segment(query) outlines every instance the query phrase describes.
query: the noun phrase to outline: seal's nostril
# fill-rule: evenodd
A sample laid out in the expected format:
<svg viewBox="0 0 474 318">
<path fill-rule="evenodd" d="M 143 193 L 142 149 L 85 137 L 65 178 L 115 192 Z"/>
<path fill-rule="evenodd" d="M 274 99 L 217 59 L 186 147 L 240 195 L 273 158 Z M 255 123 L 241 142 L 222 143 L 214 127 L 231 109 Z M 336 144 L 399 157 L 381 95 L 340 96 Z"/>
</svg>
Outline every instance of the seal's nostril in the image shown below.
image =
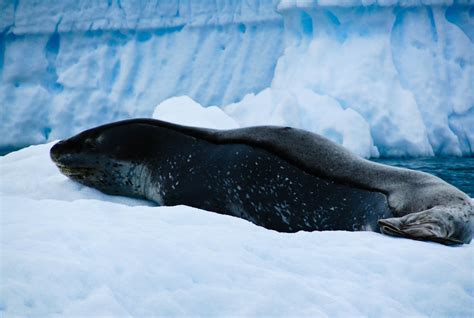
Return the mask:
<svg viewBox="0 0 474 318">
<path fill-rule="evenodd" d="M 50 150 L 50 156 L 53 161 L 56 161 L 57 160 L 59 156 L 58 145 L 60 143 L 56 143 Z"/>
<path fill-rule="evenodd" d="M 50 150 L 50 156 L 53 161 L 58 161 L 64 149 L 65 141 L 60 141 L 53 145 L 53 146 Z"/>
</svg>

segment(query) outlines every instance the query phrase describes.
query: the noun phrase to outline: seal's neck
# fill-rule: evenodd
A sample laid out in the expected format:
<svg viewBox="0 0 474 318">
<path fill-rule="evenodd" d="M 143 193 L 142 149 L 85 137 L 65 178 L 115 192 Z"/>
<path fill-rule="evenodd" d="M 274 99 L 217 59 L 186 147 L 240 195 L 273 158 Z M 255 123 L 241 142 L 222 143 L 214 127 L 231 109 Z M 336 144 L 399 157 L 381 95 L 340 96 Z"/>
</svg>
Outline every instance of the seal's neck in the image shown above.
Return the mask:
<svg viewBox="0 0 474 318">
<path fill-rule="evenodd" d="M 160 205 L 161 202 L 161 197 L 159 193 L 159 188 L 152 181 L 152 174 L 145 164 L 139 163 L 140 164 L 124 161 L 114 161 L 112 165 L 113 169 L 110 169 L 111 183 L 115 183 L 115 194 L 153 201 Z"/>
<path fill-rule="evenodd" d="M 142 164 L 135 168 L 134 177 L 135 177 L 135 181 L 138 186 L 136 189 L 137 193 L 145 199 L 154 202 L 159 205 L 163 205 L 163 200 L 161 192 L 161 185 L 155 181 L 152 181 L 155 179 L 151 171 L 146 165 Z"/>
</svg>

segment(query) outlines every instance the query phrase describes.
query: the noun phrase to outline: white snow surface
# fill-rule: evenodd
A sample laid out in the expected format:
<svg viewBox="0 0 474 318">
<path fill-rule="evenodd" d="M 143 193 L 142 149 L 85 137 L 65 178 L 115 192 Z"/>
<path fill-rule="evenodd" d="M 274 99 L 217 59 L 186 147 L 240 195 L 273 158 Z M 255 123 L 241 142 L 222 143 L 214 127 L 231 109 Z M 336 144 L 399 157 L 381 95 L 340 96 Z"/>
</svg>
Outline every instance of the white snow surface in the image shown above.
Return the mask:
<svg viewBox="0 0 474 318">
<path fill-rule="evenodd" d="M 48 157 L 52 143 L 22 149 L 0 158 L 0 317 L 59 317 L 242 316 L 290 316 L 335 317 L 363 316 L 378 317 L 422 316 L 445 317 L 472 317 L 474 313 L 474 244 L 450 247 L 438 244 L 390 237 L 371 232 L 349 232 L 341 231 L 282 233 L 264 229 L 244 220 L 185 206 L 157 207 L 145 201 L 107 195 L 73 182 L 61 174 Z M 205 118 L 202 122 L 214 127 L 222 120 L 223 113 L 199 110 L 188 99 L 188 105 L 196 111 L 189 115 Z M 165 106 L 154 113 L 170 116 Z"/>
<path fill-rule="evenodd" d="M 238 128 L 239 124 L 225 113 L 219 108 L 215 106 L 204 107 L 187 96 L 181 96 L 168 99 L 158 105 L 153 113 L 152 117 L 161 120 L 188 126 L 200 127 L 218 129 L 231 129 Z"/>
<path fill-rule="evenodd" d="M 72 1 L 5 0 L 0 4 L 0 148 L 40 143 L 67 137 L 89 127 L 120 119 L 152 116 L 155 106 L 169 98 L 186 95 L 201 105 L 220 107 L 241 126 L 256 124 L 282 124 L 308 129 L 322 134 L 363 156 L 397 156 L 474 155 L 474 3 L 470 0 L 374 0 L 190 1 Z"/>
</svg>

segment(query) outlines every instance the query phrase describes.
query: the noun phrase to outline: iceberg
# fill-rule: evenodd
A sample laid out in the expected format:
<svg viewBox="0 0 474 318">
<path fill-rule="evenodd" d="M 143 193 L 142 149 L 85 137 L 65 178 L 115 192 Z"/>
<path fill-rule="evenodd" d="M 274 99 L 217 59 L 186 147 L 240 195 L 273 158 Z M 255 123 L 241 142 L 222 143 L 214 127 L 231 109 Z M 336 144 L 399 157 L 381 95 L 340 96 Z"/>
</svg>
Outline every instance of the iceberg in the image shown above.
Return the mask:
<svg viewBox="0 0 474 318">
<path fill-rule="evenodd" d="M 466 19 L 468 9 L 472 17 L 473 6 L 421 6 L 415 1 L 410 6 L 376 5 L 334 6 L 335 2 L 312 6 L 305 2 L 281 2 L 277 8 L 284 18 L 286 46 L 283 54 L 278 61 L 271 87 L 255 96 L 249 95 L 242 101 L 224 108 L 243 124 L 260 124 L 266 122 L 296 126 L 320 133 L 364 156 L 399 156 L 472 155 L 474 142 L 474 49 L 472 33 L 474 21 Z M 262 100 L 268 100 L 267 116 L 253 116 L 246 108 L 262 112 Z"/>
<path fill-rule="evenodd" d="M 203 106 L 218 106 L 240 126 L 260 124 L 290 125 L 322 134 L 364 157 L 388 157 L 448 155 L 469 156 L 474 154 L 474 9 L 472 1 L 406 0 L 222 1 L 211 2 L 175 1 L 110 1 L 99 3 L 84 1 L 67 1 L 48 3 L 21 0 L 1 2 L 0 12 L 0 148 L 17 147 L 64 138 L 90 127 L 111 121 L 134 117 L 151 117 L 157 104 L 177 96 L 187 96 Z"/>
<path fill-rule="evenodd" d="M 66 137 L 83 129 L 106 122 L 133 117 L 150 117 L 156 105 L 169 97 L 187 95 L 205 105 L 220 105 L 238 101 L 247 93 L 260 91 L 270 84 L 275 66 L 283 48 L 283 21 L 270 2 L 255 3 L 223 2 L 201 4 L 194 1 L 143 1 L 91 3 L 87 1 L 67 1 L 50 4 L 30 1 L 8 1 L 1 4 L 0 13 L 0 132 L 0 147 L 40 143 Z"/>
</svg>

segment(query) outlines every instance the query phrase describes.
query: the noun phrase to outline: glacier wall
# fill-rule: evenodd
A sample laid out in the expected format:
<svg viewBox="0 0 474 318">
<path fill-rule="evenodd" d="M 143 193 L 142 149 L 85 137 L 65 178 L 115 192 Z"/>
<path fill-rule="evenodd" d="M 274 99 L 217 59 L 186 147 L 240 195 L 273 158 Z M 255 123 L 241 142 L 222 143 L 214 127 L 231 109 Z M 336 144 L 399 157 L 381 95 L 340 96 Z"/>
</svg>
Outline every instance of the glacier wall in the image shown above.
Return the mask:
<svg viewBox="0 0 474 318">
<path fill-rule="evenodd" d="M 0 9 L 0 81 L 0 147 L 38 143 L 65 137 L 88 127 L 115 120 L 133 117 L 150 117 L 157 103 L 171 96 L 186 94 L 203 104 L 224 104 L 236 101 L 249 92 L 257 92 L 270 85 L 276 63 L 283 50 L 283 23 L 271 2 L 265 1 L 261 4 L 236 1 L 210 3 L 210 2 L 188 1 L 117 1 L 112 2 L 70 1 L 37 2 L 33 1 L 2 2 Z"/>
<path fill-rule="evenodd" d="M 469 5 L 435 6 L 420 6 L 415 3 L 405 6 L 310 6 L 307 1 L 295 2 L 280 2 L 278 9 L 284 19 L 286 41 L 284 54 L 279 59 L 271 87 L 255 96 L 250 95 L 241 102 L 224 108 L 245 125 L 261 124 L 270 121 L 275 124 L 288 124 L 317 132 L 330 138 L 363 156 L 417 156 L 444 155 L 474 155 L 474 8 Z M 262 115 L 258 116 L 247 110 L 264 104 Z"/>
<path fill-rule="evenodd" d="M 106 1 L 99 3 L 88 1 L 59 1 L 48 3 L 21 0 L 0 2 L 0 147 L 38 143 L 67 136 L 94 125 L 128 117 L 150 117 L 156 105 L 173 96 L 187 95 L 204 106 L 218 105 L 241 125 L 266 124 L 290 125 L 321 133 L 363 156 L 474 155 L 474 10 L 472 1 L 401 0 L 240 1 Z"/>
</svg>

